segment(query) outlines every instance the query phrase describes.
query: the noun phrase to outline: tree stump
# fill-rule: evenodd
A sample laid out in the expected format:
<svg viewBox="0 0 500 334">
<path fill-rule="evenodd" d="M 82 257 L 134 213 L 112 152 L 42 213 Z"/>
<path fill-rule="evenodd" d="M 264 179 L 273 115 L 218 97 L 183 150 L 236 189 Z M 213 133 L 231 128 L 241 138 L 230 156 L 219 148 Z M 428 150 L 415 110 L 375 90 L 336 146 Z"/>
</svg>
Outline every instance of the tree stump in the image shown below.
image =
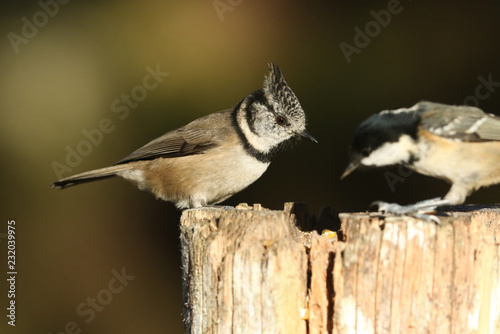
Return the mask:
<svg viewBox="0 0 500 334">
<path fill-rule="evenodd" d="M 309 216 L 304 205 L 286 202 L 284 211 L 263 210 L 258 204 L 251 207 L 240 205 L 236 209 L 208 208 L 185 210 L 181 218 L 181 239 L 183 259 L 185 309 L 184 314 L 187 333 L 312 333 L 458 333 L 500 333 L 500 211 L 496 209 L 475 210 L 468 212 L 452 212 L 449 217 L 441 217 L 441 226 L 409 217 L 386 216 L 364 213 L 343 213 L 339 215 L 341 226 L 335 226 L 336 218 L 331 209 L 324 209 L 319 219 Z M 315 230 L 321 225 L 338 231 L 337 236 L 330 234 L 319 235 Z"/>
</svg>

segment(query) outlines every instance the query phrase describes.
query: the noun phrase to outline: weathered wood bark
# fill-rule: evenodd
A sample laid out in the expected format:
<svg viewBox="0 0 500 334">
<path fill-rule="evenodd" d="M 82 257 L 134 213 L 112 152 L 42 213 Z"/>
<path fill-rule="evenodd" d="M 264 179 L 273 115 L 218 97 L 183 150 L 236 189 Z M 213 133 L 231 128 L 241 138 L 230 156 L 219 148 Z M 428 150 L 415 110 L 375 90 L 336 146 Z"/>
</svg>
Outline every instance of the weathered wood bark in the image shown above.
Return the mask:
<svg viewBox="0 0 500 334">
<path fill-rule="evenodd" d="M 182 216 L 181 235 L 184 259 L 187 329 L 191 333 L 306 333 L 306 322 L 300 314 L 306 310 L 307 264 L 307 254 L 293 219 L 283 211 L 261 211 L 258 206 L 251 210 L 224 210 L 216 208 L 185 211 Z"/>
<path fill-rule="evenodd" d="M 286 203 L 284 211 L 266 211 L 257 206 L 230 210 L 213 208 L 184 211 L 181 220 L 181 238 L 183 250 L 185 305 L 185 320 L 188 333 L 454 333 L 500 333 L 500 211 L 495 209 L 457 213 L 441 218 L 441 226 L 408 217 L 374 216 L 360 213 L 340 214 L 341 224 L 340 240 L 312 232 L 301 232 L 295 224 L 312 229 L 319 225 L 328 226 L 324 218 L 333 214 L 326 209 L 318 221 L 308 216 L 303 206 Z"/>
</svg>

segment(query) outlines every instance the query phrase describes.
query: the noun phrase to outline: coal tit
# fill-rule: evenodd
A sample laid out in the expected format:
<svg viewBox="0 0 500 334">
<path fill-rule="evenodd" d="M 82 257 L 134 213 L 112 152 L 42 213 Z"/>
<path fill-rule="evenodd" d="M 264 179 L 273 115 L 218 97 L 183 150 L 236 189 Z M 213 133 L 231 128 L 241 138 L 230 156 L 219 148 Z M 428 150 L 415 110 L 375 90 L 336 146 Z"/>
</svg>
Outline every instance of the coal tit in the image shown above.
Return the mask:
<svg viewBox="0 0 500 334">
<path fill-rule="evenodd" d="M 422 101 L 410 108 L 383 111 L 368 118 L 356 130 L 350 150 L 350 162 L 341 178 L 345 177 L 360 166 L 378 167 L 401 164 L 422 174 L 445 180 L 453 185 L 444 197 L 419 202 L 413 205 L 403 206 L 394 203 L 376 202 L 380 211 L 402 214 L 435 210 L 435 207 L 462 204 L 470 193 L 484 186 L 500 183 L 500 117 L 485 113 L 476 107 L 466 106 L 458 106 Z"/>
</svg>

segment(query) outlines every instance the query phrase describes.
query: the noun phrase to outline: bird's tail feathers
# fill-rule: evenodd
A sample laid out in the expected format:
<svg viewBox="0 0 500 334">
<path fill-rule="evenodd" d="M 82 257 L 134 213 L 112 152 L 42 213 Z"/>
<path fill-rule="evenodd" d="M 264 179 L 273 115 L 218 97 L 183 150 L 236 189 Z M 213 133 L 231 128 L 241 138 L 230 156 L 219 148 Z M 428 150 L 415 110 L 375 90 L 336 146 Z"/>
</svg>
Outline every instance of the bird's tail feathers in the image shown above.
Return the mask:
<svg viewBox="0 0 500 334">
<path fill-rule="evenodd" d="M 62 189 L 75 185 L 83 183 L 90 182 L 98 180 L 112 177 L 116 176 L 117 173 L 128 170 L 133 169 L 133 167 L 128 164 L 123 165 L 117 165 L 90 171 L 64 178 L 53 183 L 52 182 L 52 187 Z"/>
</svg>

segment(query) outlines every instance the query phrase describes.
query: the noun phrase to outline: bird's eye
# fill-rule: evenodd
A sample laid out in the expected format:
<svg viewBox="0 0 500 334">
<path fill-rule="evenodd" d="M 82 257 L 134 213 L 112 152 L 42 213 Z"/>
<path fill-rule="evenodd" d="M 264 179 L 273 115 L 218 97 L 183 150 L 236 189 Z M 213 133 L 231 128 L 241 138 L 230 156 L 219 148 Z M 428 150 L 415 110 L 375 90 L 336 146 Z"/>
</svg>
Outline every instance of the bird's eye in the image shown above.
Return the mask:
<svg viewBox="0 0 500 334">
<path fill-rule="evenodd" d="M 369 156 L 370 154 L 370 150 L 367 148 L 365 148 L 361 150 L 361 154 L 365 157 Z"/>
<path fill-rule="evenodd" d="M 276 122 L 278 125 L 282 125 L 282 126 L 287 124 L 287 119 L 285 117 L 281 116 L 278 115 L 276 118 Z"/>
</svg>

